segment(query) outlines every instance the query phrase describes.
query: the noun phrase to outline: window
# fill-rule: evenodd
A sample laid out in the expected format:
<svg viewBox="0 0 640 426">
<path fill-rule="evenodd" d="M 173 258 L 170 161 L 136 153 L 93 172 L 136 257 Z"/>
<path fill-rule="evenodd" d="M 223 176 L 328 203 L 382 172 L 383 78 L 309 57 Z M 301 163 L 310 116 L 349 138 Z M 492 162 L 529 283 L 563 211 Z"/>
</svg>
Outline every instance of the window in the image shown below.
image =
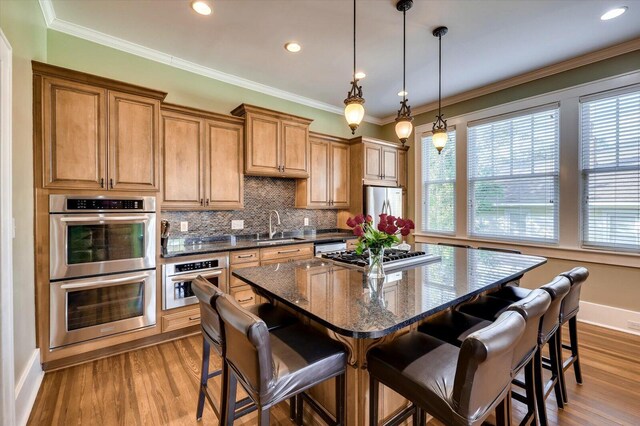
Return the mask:
<svg viewBox="0 0 640 426">
<path fill-rule="evenodd" d="M 581 99 L 581 162 L 582 184 L 582 241 L 584 246 L 605 249 L 636 251 L 640 249 L 640 90 L 636 87 L 633 92 L 597 95 Z"/>
<path fill-rule="evenodd" d="M 445 147 L 439 155 L 433 145 L 431 134 L 425 134 L 422 139 L 422 198 L 423 202 L 422 217 L 422 231 L 432 233 L 440 233 L 453 234 L 455 230 L 455 216 L 456 140 L 455 129 L 451 129 L 447 132 L 449 139 Z"/>
<path fill-rule="evenodd" d="M 553 104 L 494 118 L 468 123 L 468 205 L 469 235 L 505 240 L 553 243 L 558 241 L 559 143 L 559 104 Z"/>
</svg>

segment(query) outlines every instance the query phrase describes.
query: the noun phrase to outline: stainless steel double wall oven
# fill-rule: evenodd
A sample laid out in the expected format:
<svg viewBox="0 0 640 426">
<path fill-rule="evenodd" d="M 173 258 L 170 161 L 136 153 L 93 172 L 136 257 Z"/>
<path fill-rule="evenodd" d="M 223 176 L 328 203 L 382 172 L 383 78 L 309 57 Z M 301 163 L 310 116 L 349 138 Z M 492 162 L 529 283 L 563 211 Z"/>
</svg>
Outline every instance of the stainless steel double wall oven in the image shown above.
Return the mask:
<svg viewBox="0 0 640 426">
<path fill-rule="evenodd" d="M 88 340 L 151 326 L 156 323 L 156 274 L 155 270 L 156 238 L 156 205 L 154 197 L 119 197 L 99 196 L 95 197 L 51 195 L 49 200 L 50 224 L 50 349 Z"/>
</svg>

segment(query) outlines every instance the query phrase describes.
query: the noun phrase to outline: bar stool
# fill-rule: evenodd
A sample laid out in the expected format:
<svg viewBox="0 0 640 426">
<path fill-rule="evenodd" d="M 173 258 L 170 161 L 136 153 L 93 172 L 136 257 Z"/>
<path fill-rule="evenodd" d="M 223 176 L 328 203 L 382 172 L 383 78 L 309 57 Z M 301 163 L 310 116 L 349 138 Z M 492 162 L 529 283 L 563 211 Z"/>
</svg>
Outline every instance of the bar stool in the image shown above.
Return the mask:
<svg viewBox="0 0 640 426">
<path fill-rule="evenodd" d="M 546 291 L 539 289 L 533 291 L 524 299 L 509 306 L 506 311 L 515 311 L 522 315 L 525 320 L 525 330 L 523 336 L 519 341 L 514 352 L 512 367 L 512 377 L 516 377 L 523 369 L 525 374 L 525 382 L 516 384 L 522 384 L 526 392 L 525 396 L 512 392 L 512 397 L 527 405 L 528 410 L 520 424 L 537 424 L 538 420 L 534 384 L 534 355 L 538 348 L 538 337 L 540 330 L 542 316 L 547 310 L 552 300 Z M 424 323 L 418 327 L 419 331 L 458 346 L 462 344 L 466 336 L 479 329 L 488 326 L 491 322 L 453 310 Z"/>
<path fill-rule="evenodd" d="M 212 346 L 220 356 L 223 352 L 224 342 L 221 331 L 222 327 L 219 316 L 214 308 L 216 299 L 224 293 L 201 276 L 191 282 L 191 287 L 199 302 L 201 328 L 203 339 L 203 351 L 200 386 L 196 416 L 197 422 L 201 420 L 204 407 L 205 397 L 221 422 L 224 403 L 225 387 L 227 383 L 227 378 L 222 369 L 209 372 L 209 366 L 210 350 Z M 296 323 L 297 319 L 286 311 L 269 304 L 265 303 L 249 307 L 251 311 L 256 315 L 263 318 L 269 330 L 273 330 Z M 222 374 L 222 380 L 221 399 L 223 407 L 219 411 L 209 394 L 207 390 L 208 380 Z M 235 414 L 236 418 L 256 409 L 247 405 L 252 401 L 246 397 L 238 403 L 239 412 Z M 295 418 L 295 401 L 291 401 L 291 417 Z"/>
<path fill-rule="evenodd" d="M 568 403 L 568 396 L 566 388 L 564 372 L 573 365 L 576 382 L 581 385 L 583 383 L 581 371 L 578 347 L 577 316 L 579 310 L 580 294 L 582 284 L 587 280 L 589 273 L 587 269 L 583 267 L 576 267 L 570 271 L 559 274 L 570 279 L 571 284 L 571 288 L 568 295 L 565 297 L 560 314 L 560 326 L 558 330 L 558 339 L 560 343 L 558 356 L 562 367 L 560 376 L 564 403 Z M 566 345 L 562 343 L 562 326 L 568 322 L 570 343 Z M 571 356 L 564 362 L 562 349 L 567 349 L 571 352 Z"/>
<path fill-rule="evenodd" d="M 563 301 L 570 289 L 570 282 L 566 277 L 556 276 L 551 282 L 539 287 L 551 295 L 551 303 L 547 311 L 542 318 L 538 341 L 539 348 L 534 357 L 534 372 L 536 399 L 538 410 L 538 418 L 541 425 L 547 425 L 547 419 L 545 402 L 552 390 L 555 391 L 556 400 L 558 408 L 564 408 L 564 401 L 562 393 L 560 378 L 562 368 L 558 355 L 558 348 L 561 343 L 559 339 L 559 316 Z M 492 320 L 510 307 L 514 301 L 493 296 L 497 294 L 506 294 L 515 297 L 519 294 L 523 294 L 526 298 L 532 291 L 523 288 L 507 286 L 497 292 L 490 295 L 481 297 L 475 301 L 456 308 L 461 312 L 488 320 Z M 542 350 L 547 343 L 549 347 L 549 363 L 547 367 L 551 372 L 551 379 L 544 385 L 543 380 L 543 373 Z"/>
<path fill-rule="evenodd" d="M 280 402 L 297 395 L 296 424 L 302 424 L 302 401 L 306 401 L 330 426 L 342 426 L 345 422 L 345 410 L 346 400 L 345 381 L 347 355 L 342 344 L 329 338 L 310 327 L 299 324 L 275 330 L 269 333 L 265 322 L 255 315 L 243 308 L 231 297 L 225 294 L 216 299 L 216 307 L 223 324 L 223 333 L 226 344 L 223 349 L 225 367 L 229 373 L 229 384 L 225 398 L 228 409 L 223 413 L 224 425 L 233 426 L 235 406 L 235 392 L 238 381 L 258 408 L 258 426 L 269 426 L 269 409 Z M 315 400 L 303 393 L 307 389 L 332 378 L 336 378 L 336 407 L 337 413 L 334 420 Z"/>
<path fill-rule="evenodd" d="M 516 312 L 506 312 L 490 325 L 467 336 L 459 348 L 439 339 L 417 331 L 407 333 L 386 344 L 374 348 L 368 352 L 367 358 L 370 381 L 370 425 L 378 425 L 378 402 L 379 382 L 412 401 L 411 405 L 402 414 L 418 411 L 418 416 L 413 420 L 422 426 L 425 419 L 423 412 L 427 412 L 446 425 L 480 425 L 495 410 L 498 425 L 510 424 L 510 415 L 508 399 L 511 383 L 511 366 L 516 346 L 525 331 L 525 322 L 522 316 Z"/>
</svg>

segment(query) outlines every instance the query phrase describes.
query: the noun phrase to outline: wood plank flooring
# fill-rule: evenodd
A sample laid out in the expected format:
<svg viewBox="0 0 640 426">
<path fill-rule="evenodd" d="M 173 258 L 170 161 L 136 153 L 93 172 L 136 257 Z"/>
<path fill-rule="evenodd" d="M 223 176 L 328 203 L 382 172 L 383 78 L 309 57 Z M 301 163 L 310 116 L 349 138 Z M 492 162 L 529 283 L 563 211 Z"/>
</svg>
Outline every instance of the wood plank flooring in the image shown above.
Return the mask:
<svg viewBox="0 0 640 426">
<path fill-rule="evenodd" d="M 28 425 L 196 425 L 195 412 L 201 356 L 201 337 L 190 337 L 52 372 L 46 374 L 34 405 Z M 558 410 L 553 396 L 547 401 L 550 424 L 562 425 L 640 425 L 640 337 L 579 323 L 579 332 L 584 382 L 583 386 L 577 386 L 572 370 L 567 371 L 567 383 L 570 401 L 565 410 Z M 283 404 L 272 409 L 272 425 L 290 425 L 287 406 Z M 217 420 L 211 408 L 206 403 L 202 424 L 213 424 Z M 254 413 L 237 421 L 235 425 L 253 425 L 256 421 Z M 514 420 L 521 418 L 523 407 L 514 401 Z M 210 385 L 215 396 L 219 385 L 217 377 Z M 220 366 L 220 361 L 217 356 L 212 356 L 212 365 Z M 439 425 L 435 420 L 429 425 Z"/>
</svg>

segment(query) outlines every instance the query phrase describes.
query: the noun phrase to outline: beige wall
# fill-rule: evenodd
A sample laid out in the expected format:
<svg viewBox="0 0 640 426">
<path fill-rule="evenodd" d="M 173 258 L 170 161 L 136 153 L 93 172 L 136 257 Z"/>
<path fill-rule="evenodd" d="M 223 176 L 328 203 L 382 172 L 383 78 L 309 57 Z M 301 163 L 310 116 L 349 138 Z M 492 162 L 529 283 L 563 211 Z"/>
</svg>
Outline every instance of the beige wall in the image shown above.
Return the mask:
<svg viewBox="0 0 640 426">
<path fill-rule="evenodd" d="M 13 177 L 13 213 L 16 225 L 16 236 L 13 247 L 14 283 L 14 348 L 16 381 L 22 375 L 35 348 L 34 245 L 33 234 L 33 184 L 32 95 L 31 59 L 46 60 L 46 30 L 42 12 L 36 0 L 1 0 L 0 5 L 0 27 L 12 46 L 13 59 L 13 108 L 12 112 L 13 142 Z"/>
<path fill-rule="evenodd" d="M 591 275 L 588 283 L 583 290 L 582 297 L 584 301 L 640 312 L 640 258 L 637 259 L 637 267 L 617 266 L 603 263 L 585 262 L 578 258 L 571 260 L 550 258 L 548 263 L 526 275 L 523 284 L 530 287 L 538 286 L 548 281 L 559 272 L 568 270 L 577 265 L 583 265 L 589 268 Z M 503 104 L 625 73 L 640 70 L 640 50 L 565 72 L 456 104 L 444 108 L 445 118 L 455 117 Z M 409 149 L 408 194 L 408 216 L 415 217 L 415 199 L 416 193 L 415 172 L 415 159 L 416 149 Z M 433 122 L 436 112 L 432 111 L 416 116 L 415 121 L 416 126 Z M 383 138 L 391 141 L 394 136 L 394 124 L 388 124 L 383 127 Z M 531 253 L 533 249 L 526 247 L 518 247 L 525 253 Z M 418 238 L 419 241 L 437 241 L 437 238 Z M 469 242 L 471 246 L 486 245 L 478 242 Z M 546 255 L 537 249 L 534 254 Z"/>
</svg>

